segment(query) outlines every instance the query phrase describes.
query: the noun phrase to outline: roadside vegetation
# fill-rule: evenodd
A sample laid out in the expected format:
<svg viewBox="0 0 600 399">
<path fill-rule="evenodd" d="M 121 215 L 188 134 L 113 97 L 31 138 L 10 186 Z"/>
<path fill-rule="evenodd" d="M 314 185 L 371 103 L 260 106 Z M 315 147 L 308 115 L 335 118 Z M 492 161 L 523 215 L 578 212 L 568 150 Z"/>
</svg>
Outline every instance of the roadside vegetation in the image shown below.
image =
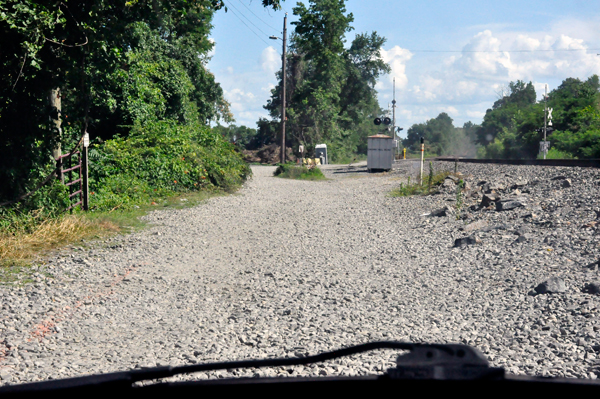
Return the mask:
<svg viewBox="0 0 600 399">
<path fill-rule="evenodd" d="M 301 166 L 297 166 L 289 164 L 280 164 L 274 172 L 274 176 L 284 178 L 294 179 L 301 180 L 309 180 L 313 181 L 322 180 L 326 180 L 326 178 L 318 167 L 315 166 L 311 167 Z"/>
<path fill-rule="evenodd" d="M 435 172 L 431 162 L 429 164 L 429 174 L 423 177 L 423 181 L 419 183 L 418 177 L 411 183 L 410 175 L 406 184 L 402 183 L 395 189 L 388 194 L 392 197 L 405 197 L 419 195 L 429 195 L 437 193 L 440 186 L 448 176 L 453 175 L 450 171 L 443 171 Z"/>
<path fill-rule="evenodd" d="M 213 195 L 234 191 L 252 173 L 236 147 L 216 129 L 210 127 L 209 122 L 233 122 L 233 117 L 221 87 L 206 66 L 215 43 L 210 39 L 213 15 L 224 7 L 223 2 L 208 0 L 138 2 L 130 1 L 47 2 L 36 0 L 0 0 L 0 33 L 6 46 L 0 54 L 0 214 L 0 265 L 3 271 L 23 267 L 41 253 L 74 243 L 139 226 L 138 216 L 158 207 L 196 203 Z M 77 207 L 71 213 L 66 211 L 76 200 L 68 194 L 79 189 L 78 184 L 68 187 L 53 176 L 57 157 L 79 147 L 84 132 L 89 133 L 89 212 L 84 213 Z M 264 7 L 280 8 L 279 0 L 262 0 Z"/>
<path fill-rule="evenodd" d="M 252 172 L 231 144 L 205 126 L 184 126 L 167 121 L 134 127 L 128 138 L 117 138 L 92 146 L 90 152 L 90 212 L 83 212 L 77 208 L 72 215 L 64 212 L 70 204 L 67 187 L 56 181 L 40 192 L 10 207 L 0 207 L 0 266 L 24 265 L 38 255 L 71 243 L 125 231 L 141 225 L 137 218 L 149 211 L 166 207 L 193 205 L 209 197 L 236 190 Z"/>
</svg>

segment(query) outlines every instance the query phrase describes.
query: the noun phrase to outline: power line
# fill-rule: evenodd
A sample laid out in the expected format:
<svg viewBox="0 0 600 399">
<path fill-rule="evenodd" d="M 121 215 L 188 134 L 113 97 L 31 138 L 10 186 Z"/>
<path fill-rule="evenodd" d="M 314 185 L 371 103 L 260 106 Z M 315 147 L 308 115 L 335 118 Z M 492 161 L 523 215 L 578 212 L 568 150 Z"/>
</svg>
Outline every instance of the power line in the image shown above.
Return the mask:
<svg viewBox="0 0 600 399">
<path fill-rule="evenodd" d="M 266 33 L 256 25 L 245 15 L 234 6 L 230 3 L 230 7 L 231 7 L 234 9 L 241 15 L 251 24 L 262 33 L 266 36 L 264 37 L 270 36 L 268 35 L 270 34 Z"/>
<path fill-rule="evenodd" d="M 231 10 L 233 14 L 234 15 L 253 33 L 262 41 L 269 46 L 271 46 L 270 44 L 263 39 L 263 37 L 258 34 L 239 17 L 236 13 Z"/>
<path fill-rule="evenodd" d="M 275 29 L 276 31 L 279 29 L 272 26 L 266 22 L 253 12 L 246 4 L 241 1 L 243 0 L 237 0 L 247 9 L 262 22 L 266 25 L 270 27 L 271 29 Z"/>
</svg>

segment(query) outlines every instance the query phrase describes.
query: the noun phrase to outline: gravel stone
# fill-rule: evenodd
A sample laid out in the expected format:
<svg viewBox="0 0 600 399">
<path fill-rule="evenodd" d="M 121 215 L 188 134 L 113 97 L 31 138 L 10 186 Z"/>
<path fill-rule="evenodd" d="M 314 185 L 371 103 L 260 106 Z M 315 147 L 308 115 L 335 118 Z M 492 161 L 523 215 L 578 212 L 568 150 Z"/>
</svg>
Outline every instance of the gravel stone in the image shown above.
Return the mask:
<svg viewBox="0 0 600 399">
<path fill-rule="evenodd" d="M 571 179 L 564 179 L 561 183 L 561 187 L 566 188 L 568 188 L 572 186 L 572 183 Z"/>
<path fill-rule="evenodd" d="M 516 200 L 502 200 L 497 202 L 496 203 L 496 210 L 499 211 L 504 211 L 513 209 L 518 207 L 522 207 L 523 205 L 522 203 Z"/>
<path fill-rule="evenodd" d="M 600 282 L 592 282 L 590 283 L 586 283 L 584 287 L 583 291 L 592 294 L 600 294 Z"/>
<path fill-rule="evenodd" d="M 432 211 L 430 215 L 436 217 L 450 216 L 454 214 L 455 213 L 453 209 L 447 205 L 442 208 Z"/>
<path fill-rule="evenodd" d="M 254 175 L 237 194 L 212 198 L 197 206 L 178 210 L 157 210 L 143 218 L 150 226 L 145 230 L 61 250 L 19 275 L 20 283 L 0 285 L 0 385 L 166 365 L 177 365 L 241 359 L 304 356 L 363 342 L 382 340 L 469 344 L 480 349 L 493 366 L 504 367 L 508 373 L 585 378 L 600 375 L 600 296 L 581 291 L 583 282 L 597 282 L 600 236 L 597 221 L 600 173 L 599 169 L 481 164 L 457 164 L 465 182 L 504 199 L 515 198 L 524 205 L 501 213 L 494 207 L 479 207 L 480 198 L 464 195 L 463 209 L 470 209 L 468 220 L 452 217 L 423 217 L 433 209 L 445 208 L 449 194 L 392 198 L 388 192 L 418 175 L 420 163 L 406 160 L 389 173 L 368 174 L 364 164 L 322 166 L 328 181 L 313 182 L 273 178 L 274 167 L 252 166 Z M 307 376 L 362 375 L 380 373 L 395 364 L 396 351 L 376 351 L 316 365 L 255 370 L 247 369 L 178 376 L 172 380 L 288 375 Z M 553 276 L 563 281 L 561 295 L 538 295 L 532 288 Z M 435 171 L 453 170 L 453 162 L 432 162 Z M 480 244 L 451 247 L 466 234 Z M 565 178 L 575 182 L 567 191 L 560 186 Z M 528 240 L 513 246 L 517 231 Z M 468 231 L 472 222 L 487 226 Z"/>
<path fill-rule="evenodd" d="M 459 238 L 455 240 L 454 245 L 454 247 L 461 247 L 469 245 L 481 243 L 481 240 L 477 237 L 473 236 L 469 236 L 467 237 Z"/>
<path fill-rule="evenodd" d="M 519 235 L 519 237 L 512 243 L 516 244 L 523 243 L 523 242 L 527 242 L 527 237 L 526 237 L 523 235 Z"/>
<path fill-rule="evenodd" d="M 486 208 L 495 203 L 495 202 L 500 200 L 500 196 L 494 193 L 490 193 L 488 194 L 483 195 L 480 205 L 480 207 L 485 208 Z"/>
<path fill-rule="evenodd" d="M 566 292 L 566 288 L 565 281 L 558 277 L 552 277 L 547 280 L 539 284 L 535 289 L 536 292 L 540 294 L 557 293 L 561 293 Z"/>
</svg>

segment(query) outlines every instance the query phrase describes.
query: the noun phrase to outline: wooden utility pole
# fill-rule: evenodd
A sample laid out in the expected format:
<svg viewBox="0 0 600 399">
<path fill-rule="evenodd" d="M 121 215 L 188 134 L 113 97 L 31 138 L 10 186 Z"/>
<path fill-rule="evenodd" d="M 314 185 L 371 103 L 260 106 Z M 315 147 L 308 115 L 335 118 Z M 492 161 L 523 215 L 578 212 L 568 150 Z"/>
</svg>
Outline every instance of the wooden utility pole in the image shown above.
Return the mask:
<svg viewBox="0 0 600 399">
<path fill-rule="evenodd" d="M 285 164 L 286 154 L 286 134 L 285 130 L 286 122 L 286 60 L 286 47 L 287 25 L 287 12 L 284 17 L 283 32 L 283 43 L 282 66 L 282 121 L 281 144 L 281 153 L 280 160 L 281 164 Z"/>
</svg>

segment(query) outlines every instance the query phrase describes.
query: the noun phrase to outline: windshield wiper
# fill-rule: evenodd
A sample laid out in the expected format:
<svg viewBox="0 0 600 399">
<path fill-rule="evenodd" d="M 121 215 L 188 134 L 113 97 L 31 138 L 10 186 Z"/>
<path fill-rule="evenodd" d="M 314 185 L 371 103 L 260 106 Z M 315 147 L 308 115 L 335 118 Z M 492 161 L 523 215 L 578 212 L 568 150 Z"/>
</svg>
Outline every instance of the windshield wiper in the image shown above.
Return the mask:
<svg viewBox="0 0 600 399">
<path fill-rule="evenodd" d="M 337 389 L 346 388 L 353 390 L 358 388 L 375 387 L 379 384 L 415 384 L 429 391 L 459 384 L 471 386 L 475 383 L 510 390 L 534 384 L 537 390 L 546 388 L 554 394 L 564 386 L 572 393 L 573 387 L 600 390 L 600 382 L 592 380 L 560 379 L 520 376 L 507 376 L 503 368 L 490 367 L 488 362 L 480 351 L 467 345 L 455 344 L 425 344 L 382 341 L 363 344 L 306 357 L 251 360 L 209 363 L 172 367 L 160 367 L 24 384 L 0 387 L 0 394 L 69 393 L 124 393 L 128 391 L 140 393 L 151 390 L 188 391 L 222 389 L 227 386 L 245 390 L 251 387 L 259 392 L 265 387 L 270 390 L 289 389 L 290 384 L 300 389 L 312 386 L 335 385 Z M 350 377 L 302 377 L 246 378 L 190 381 L 186 382 L 151 382 L 164 378 L 185 374 L 207 371 L 306 365 L 362 353 L 378 349 L 394 349 L 410 351 L 397 357 L 397 365 L 381 375 Z"/>
</svg>

